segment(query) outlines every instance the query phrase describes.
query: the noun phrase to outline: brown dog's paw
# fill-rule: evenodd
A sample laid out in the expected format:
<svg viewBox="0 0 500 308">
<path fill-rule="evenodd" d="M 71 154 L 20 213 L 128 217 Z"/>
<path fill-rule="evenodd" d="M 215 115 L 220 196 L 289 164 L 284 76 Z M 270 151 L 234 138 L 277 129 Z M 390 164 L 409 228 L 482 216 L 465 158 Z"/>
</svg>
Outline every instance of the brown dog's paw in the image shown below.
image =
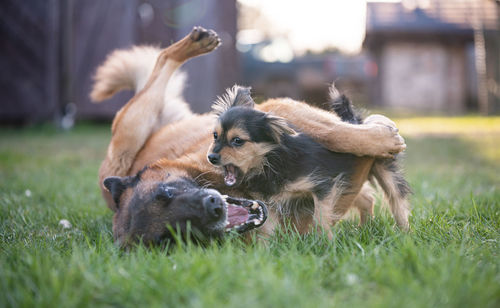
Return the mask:
<svg viewBox="0 0 500 308">
<path fill-rule="evenodd" d="M 394 122 L 388 118 L 382 115 L 375 114 L 368 117 L 364 120 L 364 124 L 372 126 L 371 130 L 377 136 L 374 136 L 378 143 L 377 151 L 374 154 L 374 156 L 382 158 L 394 158 L 394 155 L 404 151 L 406 149 L 406 145 L 404 139 L 399 135 L 399 131 Z"/>
<path fill-rule="evenodd" d="M 381 158 L 394 158 L 394 155 L 404 151 L 406 149 L 406 145 L 404 140 L 398 133 L 397 128 L 392 127 L 376 123 L 370 124 L 371 128 L 370 129 L 373 134 L 372 139 L 376 144 L 374 151 L 373 156 Z"/>
<path fill-rule="evenodd" d="M 216 32 L 212 30 L 208 30 L 202 27 L 196 26 L 198 27 L 194 27 L 189 36 L 192 41 L 196 43 L 203 52 L 208 52 L 213 50 L 218 47 L 222 43 Z"/>
<path fill-rule="evenodd" d="M 201 27 L 194 27 L 190 33 L 181 40 L 168 47 L 162 51 L 159 57 L 159 60 L 173 59 L 178 62 L 183 62 L 191 58 L 208 53 L 216 49 L 221 43 L 221 41 L 216 32 L 212 30 L 208 30 Z"/>
<path fill-rule="evenodd" d="M 386 126 L 392 129 L 396 132 L 398 132 L 398 130 L 394 121 L 393 121 L 387 117 L 379 114 L 373 114 L 364 119 L 363 123 L 366 124 L 378 124 Z"/>
</svg>

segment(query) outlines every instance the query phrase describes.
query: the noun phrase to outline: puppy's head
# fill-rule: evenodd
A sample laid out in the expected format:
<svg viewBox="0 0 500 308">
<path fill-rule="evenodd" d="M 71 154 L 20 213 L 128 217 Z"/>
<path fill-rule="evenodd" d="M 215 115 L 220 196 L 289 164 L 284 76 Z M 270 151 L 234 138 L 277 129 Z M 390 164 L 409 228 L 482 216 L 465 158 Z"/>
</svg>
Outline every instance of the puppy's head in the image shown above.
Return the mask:
<svg viewBox="0 0 500 308">
<path fill-rule="evenodd" d="M 231 89 L 228 89 L 226 94 L 219 98 L 212 107 L 218 118 L 213 134 L 214 140 L 208 151 L 208 162 L 224 169 L 224 181 L 227 186 L 235 186 L 241 184 L 245 179 L 261 172 L 266 163 L 266 156 L 274 149 L 280 146 L 283 136 L 296 133 L 288 125 L 284 119 L 254 109 L 254 102 L 251 97 L 249 88 L 235 86 Z"/>
</svg>

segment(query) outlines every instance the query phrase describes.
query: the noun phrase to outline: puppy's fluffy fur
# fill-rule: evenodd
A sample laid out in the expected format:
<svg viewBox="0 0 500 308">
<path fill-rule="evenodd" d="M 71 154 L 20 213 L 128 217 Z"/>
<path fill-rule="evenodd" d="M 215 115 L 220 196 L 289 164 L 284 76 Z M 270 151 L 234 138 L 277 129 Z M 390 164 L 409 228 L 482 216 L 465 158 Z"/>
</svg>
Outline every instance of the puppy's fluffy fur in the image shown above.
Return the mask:
<svg viewBox="0 0 500 308">
<path fill-rule="evenodd" d="M 313 212 L 315 221 L 325 227 L 335 224 L 345 212 L 346 204 L 341 212 L 336 208 L 337 202 L 343 195 L 354 193 L 349 189 L 356 172 L 357 157 L 351 154 L 332 152 L 292 126 L 284 119 L 255 109 L 249 88 L 235 86 L 217 100 L 213 107 L 214 112 L 218 115 L 218 120 L 214 133 L 214 140 L 207 157 L 211 163 L 224 169 L 224 179 L 227 186 L 240 186 L 253 197 L 265 200 L 275 207 L 282 216 L 294 216 L 302 221 L 305 212 Z M 379 160 L 373 163 L 369 173 L 370 179 L 379 183 L 388 200 L 393 214 L 399 226 L 405 229 L 409 228 L 407 218 L 409 212 L 407 198 L 410 189 L 394 160 Z M 350 101 L 332 86 L 330 90 L 331 97 L 330 106 L 344 121 L 359 125 L 363 120 L 356 114 Z M 308 205 L 314 204 L 314 210 Z"/>
</svg>

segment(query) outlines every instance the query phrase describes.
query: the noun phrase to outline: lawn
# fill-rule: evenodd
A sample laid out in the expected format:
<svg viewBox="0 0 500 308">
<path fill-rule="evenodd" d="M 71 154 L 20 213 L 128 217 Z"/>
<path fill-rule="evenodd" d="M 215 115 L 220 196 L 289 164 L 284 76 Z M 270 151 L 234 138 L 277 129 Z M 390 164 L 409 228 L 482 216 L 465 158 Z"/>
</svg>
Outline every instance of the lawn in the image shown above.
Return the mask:
<svg viewBox="0 0 500 308">
<path fill-rule="evenodd" d="M 331 242 L 319 233 L 304 237 L 280 233 L 267 240 L 244 245 L 237 237 L 203 249 L 192 245 L 177 248 L 170 253 L 139 248 L 127 253 L 121 251 L 112 243 L 111 213 L 104 204 L 97 185 L 97 171 L 110 136 L 109 127 L 100 125 L 80 125 L 70 132 L 61 132 L 46 126 L 16 130 L 2 128 L 0 132 L 0 307 L 65 307 L 82 306 L 157 307 L 500 307 L 500 118 L 462 117 L 458 118 L 402 119 L 396 121 L 407 140 L 408 148 L 404 164 L 408 179 L 414 190 L 413 201 L 412 232 L 402 233 L 393 227 L 393 220 L 386 210 L 377 206 L 376 217 L 370 224 L 358 228 L 356 218 L 344 220 L 334 228 L 334 238 Z M 65 229 L 58 222 L 66 218 L 73 226 Z"/>
</svg>

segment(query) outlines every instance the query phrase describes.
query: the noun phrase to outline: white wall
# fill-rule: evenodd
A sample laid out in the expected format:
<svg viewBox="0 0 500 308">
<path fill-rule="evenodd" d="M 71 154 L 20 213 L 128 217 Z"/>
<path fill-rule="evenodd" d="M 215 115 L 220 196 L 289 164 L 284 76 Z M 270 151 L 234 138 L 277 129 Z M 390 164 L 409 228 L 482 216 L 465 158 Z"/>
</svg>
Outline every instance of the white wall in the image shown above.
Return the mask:
<svg viewBox="0 0 500 308">
<path fill-rule="evenodd" d="M 465 104 L 465 52 L 462 45 L 448 45 L 437 42 L 422 43 L 400 42 L 390 42 L 383 47 L 381 55 L 380 72 L 382 91 L 382 104 L 389 107 L 428 112 L 438 111 L 453 112 L 463 111 Z"/>
</svg>

